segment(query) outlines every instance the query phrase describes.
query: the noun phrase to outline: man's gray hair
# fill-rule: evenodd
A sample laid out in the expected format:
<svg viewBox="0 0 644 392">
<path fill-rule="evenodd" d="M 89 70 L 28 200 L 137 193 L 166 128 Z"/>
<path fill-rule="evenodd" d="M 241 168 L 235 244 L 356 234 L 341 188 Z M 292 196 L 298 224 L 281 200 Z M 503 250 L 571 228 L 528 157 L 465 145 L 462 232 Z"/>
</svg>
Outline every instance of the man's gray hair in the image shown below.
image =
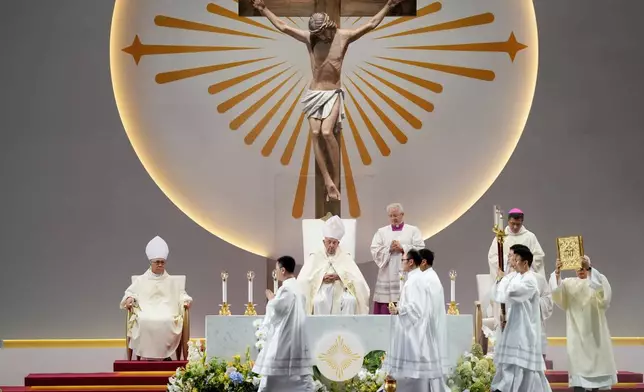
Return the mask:
<svg viewBox="0 0 644 392">
<path fill-rule="evenodd" d="M 404 213 L 403 206 L 399 203 L 391 203 L 393 204 L 389 204 L 386 208 L 386 212 L 390 214 L 391 210 L 397 210 L 401 213 Z"/>
</svg>

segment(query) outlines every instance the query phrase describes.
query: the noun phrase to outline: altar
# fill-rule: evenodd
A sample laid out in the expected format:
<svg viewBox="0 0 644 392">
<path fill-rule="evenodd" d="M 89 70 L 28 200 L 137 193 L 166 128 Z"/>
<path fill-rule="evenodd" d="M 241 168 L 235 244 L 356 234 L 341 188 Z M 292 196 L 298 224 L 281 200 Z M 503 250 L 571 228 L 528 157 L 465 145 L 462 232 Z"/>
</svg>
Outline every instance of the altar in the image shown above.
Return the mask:
<svg viewBox="0 0 644 392">
<path fill-rule="evenodd" d="M 347 316 L 337 315 L 317 316 L 313 315 L 307 318 L 307 329 L 312 349 L 316 350 L 319 341 L 335 331 L 339 333 L 345 331 L 360 341 L 361 345 L 367 353 L 374 350 L 388 350 L 391 337 L 390 330 L 390 315 L 365 315 Z M 256 329 L 252 323 L 263 316 L 214 316 L 206 316 L 206 353 L 208 358 L 216 357 L 225 359 L 229 359 L 236 355 L 243 355 L 249 346 L 254 360 L 259 352 L 255 347 L 257 339 L 255 335 Z M 455 365 L 459 356 L 470 350 L 473 340 L 473 315 L 447 315 L 448 357 L 451 365 Z M 314 351 L 315 356 L 321 354 Z"/>
</svg>

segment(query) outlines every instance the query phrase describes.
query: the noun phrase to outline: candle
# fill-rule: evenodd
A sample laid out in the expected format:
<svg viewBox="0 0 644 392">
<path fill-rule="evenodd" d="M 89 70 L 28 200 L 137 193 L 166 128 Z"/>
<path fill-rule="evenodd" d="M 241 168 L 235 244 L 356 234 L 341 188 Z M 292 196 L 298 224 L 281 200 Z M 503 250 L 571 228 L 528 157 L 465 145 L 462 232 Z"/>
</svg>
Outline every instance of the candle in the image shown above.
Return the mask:
<svg viewBox="0 0 644 392">
<path fill-rule="evenodd" d="M 248 303 L 251 304 L 253 303 L 253 283 L 254 273 L 253 271 L 249 271 L 247 274 L 248 284 Z"/>
<path fill-rule="evenodd" d="M 222 285 L 222 301 L 223 303 L 227 303 L 227 283 L 228 273 L 225 271 L 221 273 Z"/>
<path fill-rule="evenodd" d="M 452 270 L 449 272 L 450 282 L 450 302 L 455 302 L 455 283 L 456 275 L 457 277 L 456 271 Z"/>
<path fill-rule="evenodd" d="M 495 206 L 493 206 L 493 225 L 494 227 L 498 226 L 498 208 L 495 204 Z"/>
<path fill-rule="evenodd" d="M 273 293 L 276 293 L 278 289 L 278 285 L 277 272 L 276 270 L 273 270 L 272 274 L 273 280 Z"/>
</svg>

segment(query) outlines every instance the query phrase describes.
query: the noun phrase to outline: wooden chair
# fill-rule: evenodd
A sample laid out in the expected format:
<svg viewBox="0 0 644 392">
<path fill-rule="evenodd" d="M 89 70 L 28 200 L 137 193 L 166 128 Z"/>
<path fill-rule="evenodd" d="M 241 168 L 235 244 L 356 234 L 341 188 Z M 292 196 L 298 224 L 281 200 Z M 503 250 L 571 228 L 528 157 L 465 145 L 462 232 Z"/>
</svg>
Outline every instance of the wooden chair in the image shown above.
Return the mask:
<svg viewBox="0 0 644 392">
<path fill-rule="evenodd" d="M 496 322 L 492 305 L 490 303 L 490 291 L 492 284 L 491 275 L 487 274 L 476 274 L 478 297 L 478 301 L 475 302 L 475 327 L 474 335 L 477 343 L 481 344 L 485 353 L 488 351 L 488 341 L 483 332 L 483 326 L 493 329 Z"/>
<path fill-rule="evenodd" d="M 183 314 L 183 320 L 182 333 L 179 345 L 175 353 L 178 361 L 182 358 L 187 361 L 188 351 L 188 343 L 190 339 L 190 309 L 187 309 L 181 306 L 181 310 Z M 130 320 L 133 314 L 133 310 L 128 310 L 126 316 L 126 352 L 127 360 L 132 360 L 133 351 L 130 347 L 130 339 L 129 335 L 130 329 Z M 170 278 L 178 282 L 181 291 L 185 290 L 186 276 L 184 275 L 171 275 Z M 131 279 L 133 283 L 138 276 L 132 276 Z M 137 356 L 137 360 L 140 360 L 140 356 Z"/>
</svg>

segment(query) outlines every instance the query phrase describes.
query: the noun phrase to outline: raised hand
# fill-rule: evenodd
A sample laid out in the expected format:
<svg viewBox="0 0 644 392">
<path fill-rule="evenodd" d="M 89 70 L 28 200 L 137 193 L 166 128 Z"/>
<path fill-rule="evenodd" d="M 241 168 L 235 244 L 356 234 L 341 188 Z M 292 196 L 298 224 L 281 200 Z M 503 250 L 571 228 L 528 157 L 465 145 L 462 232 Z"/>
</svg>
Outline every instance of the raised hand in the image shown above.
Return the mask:
<svg viewBox="0 0 644 392">
<path fill-rule="evenodd" d="M 390 7 L 394 7 L 403 1 L 404 0 L 388 0 L 387 6 L 388 5 Z"/>
<path fill-rule="evenodd" d="M 560 275 L 561 269 L 563 265 L 563 263 L 560 259 L 556 259 L 556 268 L 555 273 L 556 275 Z"/>
<path fill-rule="evenodd" d="M 252 6 L 256 9 L 261 11 L 262 10 L 266 7 L 265 6 L 264 0 L 252 0 Z"/>
</svg>

